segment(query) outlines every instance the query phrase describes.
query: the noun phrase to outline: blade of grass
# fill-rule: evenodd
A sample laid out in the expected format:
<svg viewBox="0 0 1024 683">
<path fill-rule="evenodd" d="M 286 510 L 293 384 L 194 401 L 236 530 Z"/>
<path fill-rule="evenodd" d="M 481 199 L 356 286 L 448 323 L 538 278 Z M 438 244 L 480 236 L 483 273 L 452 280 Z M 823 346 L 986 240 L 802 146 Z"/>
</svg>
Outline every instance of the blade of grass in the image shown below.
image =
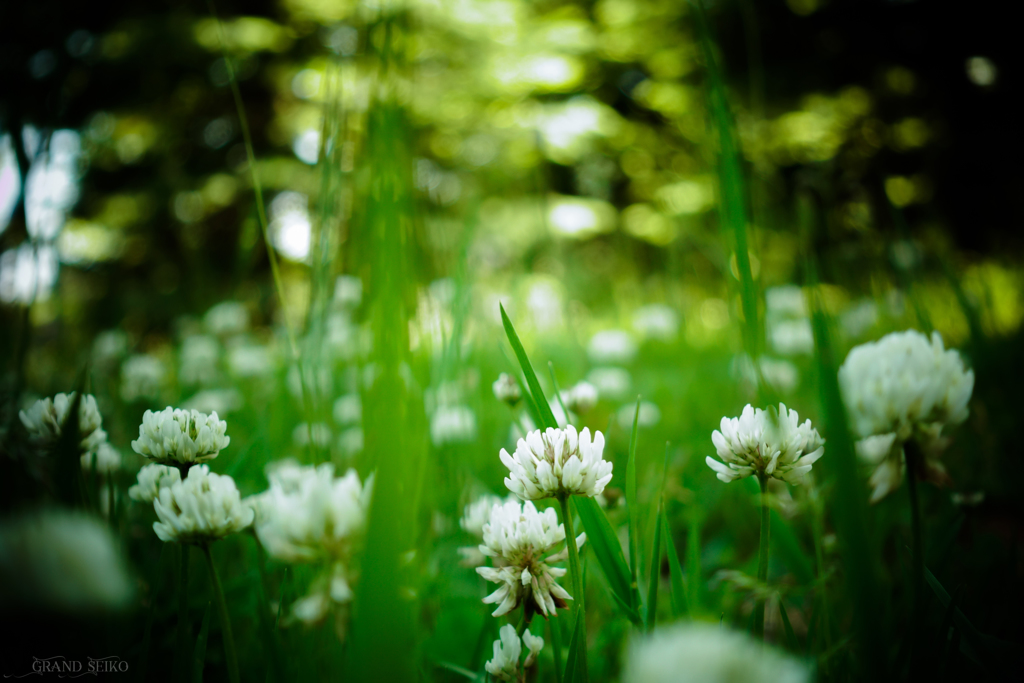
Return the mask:
<svg viewBox="0 0 1024 683">
<path fill-rule="evenodd" d="M 559 405 L 563 413 L 567 426 L 569 423 L 569 412 L 564 403 L 555 374 L 552 361 L 548 361 L 549 372 L 551 377 L 554 394 Z"/>
<path fill-rule="evenodd" d="M 205 664 L 208 634 L 209 630 L 211 603 L 208 601 L 204 614 L 200 629 L 194 649 L 192 671 L 192 683 L 202 683 Z"/>
<path fill-rule="evenodd" d="M 653 631 L 656 621 L 658 590 L 660 571 L 662 524 L 655 523 L 655 532 L 651 557 L 651 564 L 649 576 L 648 591 L 645 613 L 647 631 Z M 663 518 L 663 508 L 659 503 L 658 518 Z"/>
<path fill-rule="evenodd" d="M 797 650 L 797 642 L 795 634 L 788 616 L 788 614 L 781 595 L 778 598 L 778 604 L 781 618 L 783 625 L 788 647 L 791 651 L 796 652 Z"/>
<path fill-rule="evenodd" d="M 617 536 L 605 514 L 592 497 L 573 496 L 576 508 L 587 534 L 587 540 L 606 578 L 619 607 L 632 622 L 639 626 L 642 622 L 638 611 L 632 608 L 632 593 L 629 569 Z"/>
<path fill-rule="evenodd" d="M 579 611 L 577 613 L 567 654 L 566 667 L 561 680 L 565 683 L 575 683 L 584 679 L 580 674 L 580 668 L 579 664 L 582 656 L 580 651 L 581 649 L 581 640 L 585 641 L 584 626 L 581 622 Z"/>
<path fill-rule="evenodd" d="M 562 663 L 561 624 L 560 619 L 557 614 L 548 621 L 549 631 L 552 644 L 553 659 L 554 663 L 556 683 L 562 683 L 563 669 Z"/>
<path fill-rule="evenodd" d="M 637 495 L 636 466 L 636 452 L 638 429 L 638 418 L 641 399 L 638 395 L 634 415 L 626 471 L 626 480 L 625 495 L 627 508 L 629 529 L 629 565 L 631 581 L 631 596 L 633 608 L 639 610 L 638 566 L 639 562 L 638 550 L 639 538 L 639 525 L 638 521 L 639 513 Z"/>
<path fill-rule="evenodd" d="M 541 422 L 539 426 L 544 427 L 558 428 L 558 424 L 545 397 L 532 365 L 512 324 L 503 306 L 499 304 L 503 324 L 506 334 L 524 374 L 529 388 L 538 409 L 538 416 Z"/>
<path fill-rule="evenodd" d="M 689 615 L 689 611 L 683 570 L 681 565 L 668 521 L 667 511 L 663 505 L 660 519 L 665 546 L 665 550 L 668 557 L 670 575 L 671 601 L 673 616 L 679 618 Z"/>
</svg>

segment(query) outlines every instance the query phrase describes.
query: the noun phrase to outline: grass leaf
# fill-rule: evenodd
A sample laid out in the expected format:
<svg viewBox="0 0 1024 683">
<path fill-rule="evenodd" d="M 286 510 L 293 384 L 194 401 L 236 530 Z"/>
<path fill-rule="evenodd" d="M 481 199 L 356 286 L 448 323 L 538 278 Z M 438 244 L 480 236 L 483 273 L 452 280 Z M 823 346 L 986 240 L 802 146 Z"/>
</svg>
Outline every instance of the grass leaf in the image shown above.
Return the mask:
<svg viewBox="0 0 1024 683">
<path fill-rule="evenodd" d="M 619 541 L 606 515 L 593 498 L 574 495 L 573 499 L 587 535 L 587 540 L 607 580 L 618 605 L 634 624 L 640 625 L 641 621 L 638 611 L 632 607 L 632 589 L 630 581 L 630 572 Z"/>
<path fill-rule="evenodd" d="M 648 631 L 653 630 L 656 620 L 658 588 L 660 573 L 661 542 L 662 534 L 662 525 L 656 522 L 652 552 L 645 614 L 646 618 L 646 626 Z M 656 519 L 663 518 L 663 505 L 659 505 L 658 515 Z"/>
<path fill-rule="evenodd" d="M 684 576 L 668 521 L 667 512 L 663 505 L 660 518 L 666 553 L 668 557 L 670 576 L 672 615 L 678 619 L 689 614 Z"/>
<path fill-rule="evenodd" d="M 200 630 L 194 647 L 194 651 L 192 673 L 192 683 L 202 683 L 209 629 L 211 605 L 212 603 L 208 602 L 203 617 Z"/>
<path fill-rule="evenodd" d="M 579 662 L 581 657 L 586 655 L 581 653 L 581 640 L 584 644 L 582 647 L 585 649 L 585 640 L 586 638 L 584 630 L 585 626 L 581 623 L 580 614 L 577 610 L 577 616 L 574 623 L 573 633 L 569 645 L 567 656 L 565 671 L 561 680 L 565 683 L 575 683 L 583 679 L 585 675 L 581 671 L 582 668 L 585 672 L 585 667 L 580 667 Z"/>
<path fill-rule="evenodd" d="M 797 640 L 786 610 L 781 594 L 778 599 L 778 604 L 781 618 L 783 625 L 788 647 L 793 652 L 797 651 Z"/>
<path fill-rule="evenodd" d="M 537 408 L 542 428 L 550 427 L 557 428 L 558 424 L 545 397 L 534 370 L 522 344 L 503 306 L 499 304 L 503 324 L 506 334 L 524 374 L 529 389 Z"/>
</svg>

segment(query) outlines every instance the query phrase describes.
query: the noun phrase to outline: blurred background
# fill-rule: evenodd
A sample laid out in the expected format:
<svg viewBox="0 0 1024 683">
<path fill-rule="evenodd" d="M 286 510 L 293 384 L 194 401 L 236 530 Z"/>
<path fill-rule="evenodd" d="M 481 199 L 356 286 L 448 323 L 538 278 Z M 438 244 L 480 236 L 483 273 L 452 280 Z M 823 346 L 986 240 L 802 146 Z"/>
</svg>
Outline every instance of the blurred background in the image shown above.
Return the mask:
<svg viewBox="0 0 1024 683">
<path fill-rule="evenodd" d="M 111 442 L 123 452 L 124 469 L 104 484 L 123 494 L 143 460 L 128 449 L 144 410 L 173 405 L 216 411 L 228 420 L 232 445 L 215 464 L 247 495 L 265 489 L 264 465 L 285 456 L 373 470 L 384 430 L 372 415 L 372 376 L 394 359 L 408 388 L 405 425 L 432 483 L 408 514 L 423 552 L 414 629 L 423 661 L 452 661 L 472 669 L 489 623 L 478 576 L 457 566 L 461 507 L 483 491 L 504 495 L 498 449 L 513 446 L 519 419 L 491 395 L 491 381 L 517 367 L 505 344 L 497 303 L 505 305 L 552 396 L 548 359 L 562 389 L 587 379 L 600 397 L 580 422 L 606 432 L 617 473 L 624 467 L 636 395 L 641 394 L 641 496 L 653 502 L 664 484 L 699 614 L 745 623 L 750 600 L 717 570 L 753 566 L 757 537 L 750 490 L 720 485 L 702 462 L 719 419 L 770 396 L 814 420 L 821 416 L 805 263 L 815 261 L 840 361 L 850 347 L 899 329 L 939 330 L 948 346 L 962 349 L 977 376 L 972 415 L 946 456 L 953 488 L 927 490 L 933 569 L 982 631 L 1019 643 L 1021 626 L 1007 605 L 1021 606 L 1020 503 L 1015 477 L 1022 338 L 1021 127 L 1012 96 L 1020 80 L 1010 3 L 836 0 L 715 0 L 704 4 L 746 177 L 748 255 L 740 260 L 723 223 L 719 130 L 709 99 L 709 70 L 692 4 L 666 1 L 382 0 L 177 1 L 78 3 L 36 0 L 0 6 L 0 438 L 17 430 L 17 412 L 38 398 L 84 385 L 97 396 Z M 145 611 L 169 584 L 146 512 L 125 504 L 106 510 L 127 548 L 138 597 L 102 636 L 130 660 L 143 646 L 129 635 L 173 615 Z M 794 523 L 795 552 L 771 570 L 793 593 L 789 617 L 802 639 L 813 616 L 809 569 L 835 562 L 835 537 L 806 518 Z M 885 583 L 897 598 L 907 515 L 903 499 L 871 507 Z M 10 514 L 46 496 L 45 478 L 9 474 L 0 504 Z M 614 679 L 624 624 L 601 630 L 592 669 Z M 744 345 L 743 262 L 756 289 L 756 326 Z M 240 568 L 235 589 L 245 595 L 247 550 L 238 539 L 223 542 Z M 834 615 L 834 642 L 812 651 L 842 659 L 843 617 Z M 238 628 L 240 652 L 259 649 L 254 617 Z M 49 611 L 26 629 L 25 641 L 52 631 Z M 796 493 L 783 517 L 822 506 Z"/>
</svg>

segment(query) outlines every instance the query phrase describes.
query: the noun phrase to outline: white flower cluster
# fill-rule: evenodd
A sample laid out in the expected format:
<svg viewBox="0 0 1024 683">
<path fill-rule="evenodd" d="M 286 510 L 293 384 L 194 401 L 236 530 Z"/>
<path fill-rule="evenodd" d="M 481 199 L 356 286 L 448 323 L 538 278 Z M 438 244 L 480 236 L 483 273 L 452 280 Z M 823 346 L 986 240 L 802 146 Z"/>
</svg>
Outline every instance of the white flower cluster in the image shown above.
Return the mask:
<svg viewBox="0 0 1024 683">
<path fill-rule="evenodd" d="M 219 419 L 216 411 L 209 415 L 193 410 L 189 411 L 168 407 L 159 412 L 146 411 L 139 429 L 139 439 L 130 443 L 134 451 L 158 463 L 191 464 L 206 462 L 217 457 L 220 451 L 229 445 L 230 439 L 226 434 L 227 423 Z"/>
<path fill-rule="evenodd" d="M 462 405 L 442 405 L 437 407 L 431 419 L 430 430 L 432 442 L 435 446 L 472 441 L 476 437 L 477 427 L 475 414 L 469 407 Z"/>
<path fill-rule="evenodd" d="M 318 622 L 325 616 L 331 603 L 345 605 L 352 597 L 350 564 L 354 545 L 360 540 L 365 529 L 373 485 L 371 476 L 364 485 L 355 470 L 349 470 L 343 477 L 335 477 L 332 465 L 304 466 L 286 460 L 269 473 L 270 489 L 248 500 L 257 511 L 255 530 L 262 545 L 271 556 L 283 561 L 293 563 L 323 561 L 330 565 L 329 575 L 316 581 L 310 594 L 296 602 L 292 609 L 293 617 L 308 623 Z"/>
<path fill-rule="evenodd" d="M 659 630 L 652 634 L 633 641 L 628 652 L 622 680 L 627 683 L 810 683 L 811 674 L 807 667 L 799 661 L 757 641 L 745 634 L 706 624 L 686 624 Z"/>
<path fill-rule="evenodd" d="M 37 401 L 27 410 L 19 411 L 19 417 L 29 434 L 30 440 L 37 445 L 50 448 L 58 440 L 75 399 L 76 392 L 67 393 L 59 393 L 52 398 L 45 398 Z M 86 394 L 81 397 L 78 410 L 78 425 L 81 438 L 80 447 L 83 453 L 95 453 L 108 437 L 102 427 L 102 418 L 94 396 Z"/>
<path fill-rule="evenodd" d="M 945 478 L 945 471 L 937 457 L 944 444 L 941 435 L 944 428 L 964 422 L 968 414 L 968 403 L 974 387 L 974 373 L 965 369 L 961 356 L 954 350 L 945 349 L 940 335 L 935 331 L 929 338 L 917 331 L 910 330 L 890 334 L 877 341 L 858 346 L 851 350 L 839 371 L 839 383 L 854 431 L 862 440 L 856 445 L 859 456 L 875 468 L 870 481 L 873 486 L 872 501 L 877 501 L 900 486 L 904 469 L 902 447 L 908 440 L 915 439 L 926 457 L 922 474 L 936 480 Z"/>
<path fill-rule="evenodd" d="M 181 481 L 180 472 L 177 468 L 155 463 L 150 463 L 141 468 L 137 475 L 137 483 L 129 488 L 128 494 L 131 499 L 145 503 L 152 504 L 159 495 L 160 490 Z"/>
<path fill-rule="evenodd" d="M 560 398 L 566 409 L 575 413 L 580 414 L 588 412 L 596 405 L 599 397 L 597 388 L 592 384 L 586 381 L 581 381 L 569 389 L 560 392 Z"/>
<path fill-rule="evenodd" d="M 515 629 L 511 624 L 507 624 L 499 630 L 499 639 L 493 642 L 493 658 L 485 663 L 485 670 L 492 676 L 499 680 L 506 681 L 522 681 L 526 670 L 534 664 L 544 644 L 543 638 L 535 636 L 528 630 L 524 632 L 521 640 Z M 520 669 L 520 660 L 523 644 L 528 648 L 528 654 Z"/>
<path fill-rule="evenodd" d="M 536 430 L 529 433 L 525 439 L 519 439 L 515 453 L 511 455 L 503 448 L 500 452 L 501 461 L 510 471 L 510 477 L 504 479 L 507 488 L 525 501 L 576 494 L 592 497 L 602 492 L 612 477 L 612 463 L 603 459 L 604 437 L 600 431 L 596 431 L 592 442 L 589 429 L 585 428 L 579 433 L 570 425 L 563 429 L 548 428 L 544 431 Z"/>
<path fill-rule="evenodd" d="M 567 569 L 550 566 L 555 562 L 564 560 L 568 557 L 563 524 L 559 524 L 555 510 L 551 507 L 539 513 L 531 501 L 521 505 L 516 500 L 492 507 L 489 522 L 483 526 L 483 543 L 478 547 L 481 553 L 494 559 L 496 567 L 479 567 L 475 570 L 486 580 L 501 584 L 499 588 L 482 601 L 486 604 L 499 603 L 492 615 L 497 617 L 512 611 L 525 602 L 529 611 L 535 609 L 546 617 L 553 614 L 558 607 L 566 607 L 566 601 L 573 598 L 555 581 L 566 574 Z M 576 538 L 577 548 L 585 542 L 585 533 Z"/>
<path fill-rule="evenodd" d="M 518 404 L 522 397 L 522 391 L 518 383 L 513 377 L 506 373 L 501 373 L 492 385 L 493 392 L 496 399 L 513 407 Z"/>
<path fill-rule="evenodd" d="M 715 430 L 711 437 L 722 463 L 708 456 L 705 463 L 717 473 L 717 478 L 726 483 L 752 475 L 769 476 L 791 483 L 800 483 L 823 453 L 823 441 L 808 419 L 800 425 L 798 413 L 780 403 L 777 416 L 772 408 L 766 411 L 747 405 L 739 418 L 722 418 L 721 431 Z"/>
<path fill-rule="evenodd" d="M 108 442 L 103 440 L 95 450 L 83 453 L 80 459 L 83 470 L 87 471 L 91 471 L 94 466 L 97 473 L 103 475 L 109 475 L 121 468 L 122 460 L 121 453 Z"/>
<path fill-rule="evenodd" d="M 153 504 L 159 521 L 154 523 L 153 528 L 159 538 L 164 542 L 203 543 L 214 541 L 241 530 L 253 523 L 254 513 L 251 507 L 243 505 L 234 481 L 230 476 L 211 473 L 205 464 L 190 468 L 186 479 L 161 488 Z"/>
<path fill-rule="evenodd" d="M 504 501 L 496 495 L 486 494 L 469 504 L 465 506 L 463 515 L 458 522 L 461 529 L 481 541 L 483 537 L 483 526 L 489 522 L 492 508 L 496 505 L 501 505 Z M 485 561 L 485 557 L 480 551 L 477 544 L 472 546 L 458 548 L 458 552 L 462 558 L 462 566 L 476 567 L 482 565 Z"/>
</svg>

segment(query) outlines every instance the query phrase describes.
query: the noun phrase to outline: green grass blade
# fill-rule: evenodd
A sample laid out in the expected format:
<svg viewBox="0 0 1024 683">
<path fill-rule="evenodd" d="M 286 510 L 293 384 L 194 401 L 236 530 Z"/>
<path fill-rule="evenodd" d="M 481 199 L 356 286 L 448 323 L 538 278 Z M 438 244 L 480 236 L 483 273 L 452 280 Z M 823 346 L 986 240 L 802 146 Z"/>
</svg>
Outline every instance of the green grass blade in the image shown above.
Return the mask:
<svg viewBox="0 0 1024 683">
<path fill-rule="evenodd" d="M 585 675 L 580 670 L 586 671 L 584 667 L 579 666 L 581 656 L 581 641 L 585 642 L 585 625 L 581 623 L 579 612 L 577 610 L 577 617 L 574 623 L 573 633 L 569 645 L 567 656 L 565 671 L 561 680 L 565 683 L 576 683 L 583 680 Z"/>
<path fill-rule="evenodd" d="M 205 610 L 200 629 L 194 649 L 192 669 L 192 683 L 202 683 L 208 638 L 210 619 L 211 603 L 208 602 Z"/>
<path fill-rule="evenodd" d="M 645 613 L 647 630 L 650 631 L 654 628 L 656 621 L 658 590 L 660 571 L 662 524 L 656 523 L 651 558 L 651 564 L 649 576 L 648 591 Z M 658 519 L 663 518 L 664 512 L 663 507 L 659 504 Z"/>
<path fill-rule="evenodd" d="M 515 330 L 503 306 L 499 304 L 503 324 L 506 334 L 524 374 L 526 381 L 537 407 L 540 420 L 540 427 L 544 428 L 548 427 L 557 428 L 558 424 L 550 407 L 535 373 L 532 365 Z"/>
<path fill-rule="evenodd" d="M 587 543 L 591 548 L 606 578 L 619 607 L 634 624 L 641 625 L 641 620 L 638 611 L 632 608 L 632 590 L 630 580 L 630 571 L 617 536 L 606 515 L 593 498 L 574 495 L 576 510 L 580 517 L 587 535 Z"/>
<path fill-rule="evenodd" d="M 551 378 L 554 395 L 565 417 L 566 423 L 567 425 L 569 422 L 569 412 L 564 403 L 554 370 L 553 362 L 548 361 L 548 367 Z"/>
<path fill-rule="evenodd" d="M 790 651 L 797 652 L 797 642 L 795 634 L 790 621 L 788 615 L 784 602 L 781 596 L 779 596 L 778 603 L 780 612 L 780 616 L 783 624 L 786 640 Z"/>
<path fill-rule="evenodd" d="M 667 512 L 663 506 L 661 511 L 660 520 L 666 553 L 668 557 L 670 577 L 672 613 L 675 618 L 687 616 L 689 612 L 684 576 L 682 568 L 668 521 Z"/>
<path fill-rule="evenodd" d="M 562 683 L 563 672 L 561 622 L 557 613 L 554 617 L 548 620 L 549 631 L 552 644 L 553 659 L 554 663 L 556 683 Z"/>
<path fill-rule="evenodd" d="M 686 584 L 688 592 L 688 604 L 692 615 L 702 608 L 702 582 L 701 559 L 701 520 L 698 514 L 691 511 L 688 529 L 686 564 Z"/>
<path fill-rule="evenodd" d="M 777 510 L 773 509 L 770 511 L 771 545 L 773 555 L 781 559 L 802 585 L 812 584 L 815 578 L 812 559 L 804 550 L 789 521 L 782 517 Z M 752 496 L 756 496 L 755 501 L 760 497 L 760 490 L 754 477 L 750 477 L 745 480 L 745 484 Z"/>
<path fill-rule="evenodd" d="M 633 597 L 633 606 L 638 609 L 638 572 L 637 567 L 639 563 L 638 549 L 639 541 L 639 513 L 637 495 L 636 466 L 636 450 L 638 430 L 638 419 L 640 404 L 640 396 L 638 396 L 633 421 L 626 471 L 626 481 L 625 494 L 628 514 L 629 534 L 629 564 L 631 580 L 631 590 Z"/>
</svg>

